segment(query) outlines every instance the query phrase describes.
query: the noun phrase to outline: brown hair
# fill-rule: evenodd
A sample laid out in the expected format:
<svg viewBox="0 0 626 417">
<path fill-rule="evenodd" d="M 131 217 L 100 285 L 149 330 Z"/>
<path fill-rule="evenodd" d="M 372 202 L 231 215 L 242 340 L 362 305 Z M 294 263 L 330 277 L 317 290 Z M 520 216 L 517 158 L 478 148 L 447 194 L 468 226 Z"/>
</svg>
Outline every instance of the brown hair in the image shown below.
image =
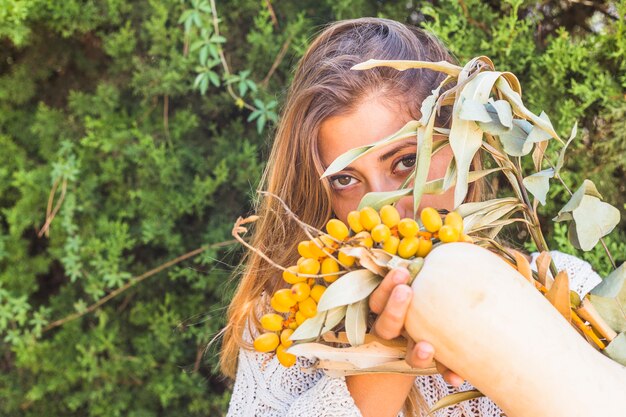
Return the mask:
<svg viewBox="0 0 626 417">
<path fill-rule="evenodd" d="M 453 58 L 437 39 L 420 29 L 389 20 L 377 18 L 363 18 L 333 23 L 320 33 L 310 46 L 298 65 L 286 99 L 267 165 L 261 181 L 261 188 L 279 196 L 301 220 L 320 229 L 331 216 L 329 183 L 319 179 L 323 169 L 318 153 L 317 138 L 321 123 L 329 117 L 350 113 L 367 96 L 374 94 L 404 105 L 413 117 L 418 118 L 421 103 L 445 77 L 442 73 L 424 69 L 400 71 L 388 68 L 379 68 L 363 71 L 349 70 L 354 65 L 372 58 L 454 62 Z M 280 271 L 272 267 L 256 254 L 249 251 L 244 259 L 245 268 L 228 311 L 228 322 L 225 329 L 220 362 L 223 373 L 231 378 L 235 375 L 237 353 L 240 347 L 250 348 L 243 338 L 244 326 L 248 324 L 259 329 L 258 308 L 262 303 L 262 293 L 271 294 L 282 284 Z M 297 243 L 306 238 L 302 230 L 285 216 L 280 204 L 275 198 L 265 197 L 256 202 L 255 209 L 260 218 L 256 223 L 251 245 L 262 251 L 278 264 L 285 266 L 296 264 L 297 258 Z"/>
</svg>

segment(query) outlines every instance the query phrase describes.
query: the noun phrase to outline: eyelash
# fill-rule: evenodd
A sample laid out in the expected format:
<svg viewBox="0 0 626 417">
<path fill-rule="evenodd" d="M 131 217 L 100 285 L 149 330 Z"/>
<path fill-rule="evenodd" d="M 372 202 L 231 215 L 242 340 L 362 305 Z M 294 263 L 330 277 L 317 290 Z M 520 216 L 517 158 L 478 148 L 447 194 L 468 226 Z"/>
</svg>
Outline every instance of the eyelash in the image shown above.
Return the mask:
<svg viewBox="0 0 626 417">
<path fill-rule="evenodd" d="M 394 163 L 394 168 L 393 173 L 397 174 L 412 170 L 416 162 L 416 157 L 414 153 L 402 156 L 398 161 Z M 343 174 L 345 175 L 338 175 L 330 178 L 330 184 L 333 189 L 337 191 L 342 191 L 347 188 L 353 185 L 352 180 L 356 180 L 355 178 L 349 175 Z M 412 165 L 400 170 L 397 170 L 398 165 L 408 160 L 414 160 Z M 348 178 L 351 180 L 350 183 L 346 185 L 340 185 L 342 186 L 335 185 L 337 181 L 344 178 Z"/>
</svg>

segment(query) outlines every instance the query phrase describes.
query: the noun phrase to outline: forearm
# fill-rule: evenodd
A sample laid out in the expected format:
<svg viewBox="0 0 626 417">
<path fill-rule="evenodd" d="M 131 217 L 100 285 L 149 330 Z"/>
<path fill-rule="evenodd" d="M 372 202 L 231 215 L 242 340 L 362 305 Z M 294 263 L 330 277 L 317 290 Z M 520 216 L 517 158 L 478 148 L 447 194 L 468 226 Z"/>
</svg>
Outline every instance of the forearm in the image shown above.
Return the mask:
<svg viewBox="0 0 626 417">
<path fill-rule="evenodd" d="M 368 375 L 355 375 L 346 377 L 346 385 L 357 406 L 364 417 L 396 417 L 403 405 L 415 381 L 415 377 L 411 376 L 392 374 L 372 374 Z"/>
</svg>

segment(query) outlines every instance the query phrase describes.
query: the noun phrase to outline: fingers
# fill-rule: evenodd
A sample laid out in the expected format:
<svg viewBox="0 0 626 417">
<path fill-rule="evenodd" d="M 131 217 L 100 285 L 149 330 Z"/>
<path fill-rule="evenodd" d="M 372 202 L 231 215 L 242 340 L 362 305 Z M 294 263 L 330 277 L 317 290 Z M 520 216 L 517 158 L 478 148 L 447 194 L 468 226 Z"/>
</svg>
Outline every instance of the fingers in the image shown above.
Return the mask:
<svg viewBox="0 0 626 417">
<path fill-rule="evenodd" d="M 381 283 L 370 296 L 369 302 L 370 310 L 379 315 L 385 309 L 392 292 L 396 286 L 408 283 L 410 276 L 408 270 L 405 268 L 395 268 L 386 275 Z"/>
<path fill-rule="evenodd" d="M 381 337 L 385 339 L 391 339 L 399 336 L 404 327 L 405 317 L 411 301 L 412 295 L 412 288 L 405 284 L 401 284 L 395 286 L 391 291 L 386 304 L 373 326 L 374 332 Z"/>
<path fill-rule="evenodd" d="M 423 341 L 415 342 L 410 338 L 407 347 L 406 361 L 411 367 L 418 368 L 427 368 L 431 366 L 434 359 L 434 347 L 430 343 Z"/>
<path fill-rule="evenodd" d="M 464 380 L 458 375 L 449 369 L 444 365 L 438 362 L 436 362 L 437 369 L 447 383 L 457 388 L 463 384 Z"/>
</svg>

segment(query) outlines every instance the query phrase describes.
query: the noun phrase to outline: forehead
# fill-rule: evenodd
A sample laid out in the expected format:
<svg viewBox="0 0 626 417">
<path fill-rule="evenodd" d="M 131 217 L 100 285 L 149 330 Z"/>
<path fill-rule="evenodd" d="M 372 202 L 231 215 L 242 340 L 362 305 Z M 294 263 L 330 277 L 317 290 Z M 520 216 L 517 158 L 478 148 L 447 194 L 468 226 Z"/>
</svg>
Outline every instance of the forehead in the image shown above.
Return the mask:
<svg viewBox="0 0 626 417">
<path fill-rule="evenodd" d="M 318 149 L 323 165 L 327 166 L 340 155 L 353 148 L 368 145 L 394 133 L 404 126 L 411 118 L 407 112 L 401 110 L 401 107 L 378 98 L 363 100 L 351 113 L 330 117 L 321 123 L 318 141 Z"/>
</svg>

